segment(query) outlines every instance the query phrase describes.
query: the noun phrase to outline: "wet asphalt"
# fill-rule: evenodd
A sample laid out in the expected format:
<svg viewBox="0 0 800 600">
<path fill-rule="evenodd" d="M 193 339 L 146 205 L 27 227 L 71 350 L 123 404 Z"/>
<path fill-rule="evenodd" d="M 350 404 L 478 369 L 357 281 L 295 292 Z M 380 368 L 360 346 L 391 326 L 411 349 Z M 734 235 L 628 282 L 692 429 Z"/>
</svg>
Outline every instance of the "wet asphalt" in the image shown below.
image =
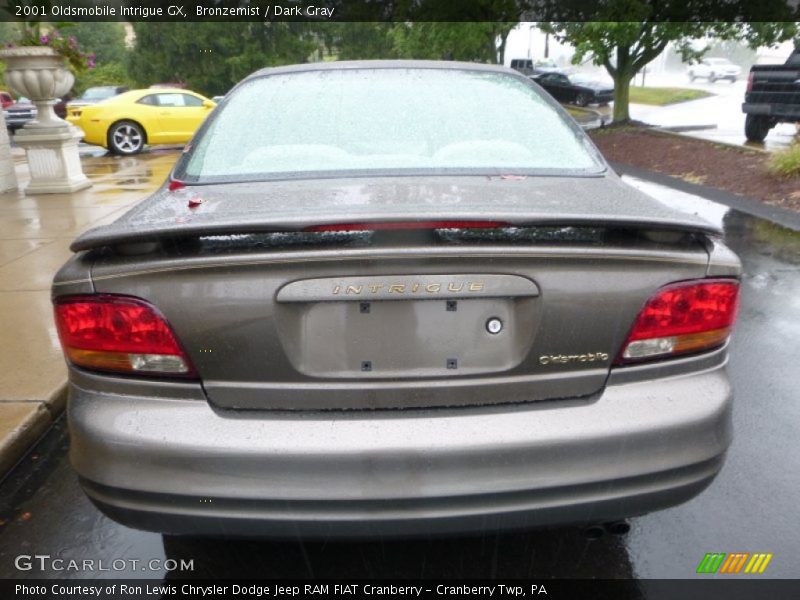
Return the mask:
<svg viewBox="0 0 800 600">
<path fill-rule="evenodd" d="M 684 505 L 631 520 L 630 534 L 589 540 L 575 527 L 507 534 L 488 533 L 480 537 L 383 542 L 319 543 L 179 539 L 128 529 L 102 516 L 83 495 L 67 461 L 68 437 L 63 418 L 0 485 L 0 577 L 142 577 L 373 578 L 691 578 L 706 552 L 767 552 L 775 554 L 765 574 L 756 577 L 800 578 L 800 442 L 800 406 L 798 352 L 800 345 L 800 233 L 688 194 L 639 180 L 629 181 L 655 196 L 680 205 L 724 226 L 726 241 L 741 257 L 744 267 L 740 316 L 730 350 L 730 373 L 736 393 L 735 439 L 722 472 L 709 489 Z M 124 559 L 128 565 L 123 570 L 86 573 L 44 570 L 19 571 L 14 565 L 17 555 L 47 554 L 67 559 Z M 142 563 L 168 558 L 194 560 L 194 571 L 169 574 L 157 565 L 143 571 Z"/>
</svg>

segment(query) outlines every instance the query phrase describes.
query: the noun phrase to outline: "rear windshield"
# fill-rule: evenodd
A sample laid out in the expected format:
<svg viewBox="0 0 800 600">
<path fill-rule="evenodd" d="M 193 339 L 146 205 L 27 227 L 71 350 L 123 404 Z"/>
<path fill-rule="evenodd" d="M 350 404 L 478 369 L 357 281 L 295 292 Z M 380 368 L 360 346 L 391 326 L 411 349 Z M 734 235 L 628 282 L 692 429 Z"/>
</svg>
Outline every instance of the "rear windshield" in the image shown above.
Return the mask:
<svg viewBox="0 0 800 600">
<path fill-rule="evenodd" d="M 506 74 L 481 71 L 395 68 L 326 70 L 267 76 L 249 81 L 237 89 L 211 117 L 209 125 L 175 171 L 178 176 L 189 182 L 243 181 L 320 174 L 327 176 L 366 174 L 479 172 L 490 174 L 591 173 L 603 169 L 582 132 L 524 80 Z"/>
</svg>

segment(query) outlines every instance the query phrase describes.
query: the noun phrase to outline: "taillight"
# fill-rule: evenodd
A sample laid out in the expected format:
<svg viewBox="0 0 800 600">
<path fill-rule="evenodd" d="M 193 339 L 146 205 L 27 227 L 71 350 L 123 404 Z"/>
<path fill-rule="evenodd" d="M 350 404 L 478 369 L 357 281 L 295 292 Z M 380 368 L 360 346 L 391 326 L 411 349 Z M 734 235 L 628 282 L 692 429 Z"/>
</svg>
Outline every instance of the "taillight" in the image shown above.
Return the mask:
<svg viewBox="0 0 800 600">
<path fill-rule="evenodd" d="M 746 92 L 751 92 L 753 87 L 753 81 L 754 75 L 751 71 L 748 75 L 746 90 Z"/>
<path fill-rule="evenodd" d="M 400 221 L 361 223 L 341 223 L 318 225 L 307 227 L 304 231 L 313 232 L 370 231 L 403 230 L 446 229 L 472 229 L 477 228 L 484 229 L 508 227 L 508 223 L 493 221 Z"/>
<path fill-rule="evenodd" d="M 134 297 L 102 294 L 92 295 L 69 296 L 55 299 L 55 320 L 62 347 L 68 360 L 75 365 L 89 369 L 122 373 L 188 377 L 195 377 L 195 372 L 189 359 L 166 320 L 157 309 L 143 300 Z"/>
<path fill-rule="evenodd" d="M 637 317 L 615 364 L 619 365 L 710 350 L 725 344 L 737 315 L 739 286 L 736 280 L 710 279 L 675 283 L 662 288 L 649 299 Z"/>
</svg>

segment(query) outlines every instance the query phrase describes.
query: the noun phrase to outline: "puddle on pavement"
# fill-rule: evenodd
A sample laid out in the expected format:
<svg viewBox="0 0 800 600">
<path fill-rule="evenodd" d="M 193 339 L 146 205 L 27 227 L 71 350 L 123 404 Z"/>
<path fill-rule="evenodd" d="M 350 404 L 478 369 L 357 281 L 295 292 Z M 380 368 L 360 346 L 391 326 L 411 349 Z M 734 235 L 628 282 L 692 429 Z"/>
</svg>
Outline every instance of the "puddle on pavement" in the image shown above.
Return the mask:
<svg viewBox="0 0 800 600">
<path fill-rule="evenodd" d="M 174 149 L 168 149 L 155 152 L 146 152 L 132 157 L 119 157 L 108 154 L 100 157 L 83 160 L 84 172 L 92 179 L 94 187 L 93 191 L 102 194 L 112 194 L 120 191 L 149 193 L 161 185 L 167 178 L 180 153 Z"/>
</svg>

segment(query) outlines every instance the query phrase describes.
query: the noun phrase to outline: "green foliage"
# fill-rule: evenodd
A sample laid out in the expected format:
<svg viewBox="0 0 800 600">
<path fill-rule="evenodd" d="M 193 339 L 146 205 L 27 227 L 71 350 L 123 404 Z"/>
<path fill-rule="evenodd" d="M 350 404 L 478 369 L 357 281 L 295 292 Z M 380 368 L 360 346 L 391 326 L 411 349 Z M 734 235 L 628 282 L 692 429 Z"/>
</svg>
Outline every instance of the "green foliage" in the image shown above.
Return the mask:
<svg viewBox="0 0 800 600">
<path fill-rule="evenodd" d="M 149 23 L 134 23 L 136 43 L 129 62 L 131 76 L 138 86 L 144 87 L 161 82 L 184 82 L 189 88 L 208 95 L 223 94 L 242 78 L 263 67 L 320 60 L 327 54 L 343 60 L 404 58 L 461 60 L 485 62 L 495 62 L 509 32 L 517 23 L 511 22 L 446 23 L 437 22 L 409 23 L 362 22 L 358 23 L 238 23 L 235 28 L 228 23 Z"/>
<path fill-rule="evenodd" d="M 767 164 L 770 172 L 775 175 L 783 177 L 800 177 L 800 144 L 795 143 L 788 147 L 774 152 L 771 154 Z"/>
<path fill-rule="evenodd" d="M 16 37 L 18 31 L 14 23 L 2 21 L 4 22 L 0 22 L 0 47 L 4 47 L 7 44 L 12 42 Z M 5 61 L 0 60 L 0 89 L 6 90 L 7 86 L 5 85 L 4 78 L 6 67 Z"/>
<path fill-rule="evenodd" d="M 8 22 L 0 22 L 0 47 L 4 47 L 7 43 L 11 43 L 11 40 L 15 38 L 16 30 L 13 24 Z M 5 61 L 0 60 L 0 89 L 5 90 L 7 86 L 5 86 L 4 77 L 6 66 Z"/>
<path fill-rule="evenodd" d="M 412 22 L 390 23 L 381 22 L 347 23 L 332 23 L 319 26 L 319 35 L 329 53 L 335 54 L 339 60 L 393 59 L 400 58 L 412 59 L 455 60 L 495 63 L 501 61 L 506 38 L 517 22 Z"/>
<path fill-rule="evenodd" d="M 73 72 L 80 73 L 86 69 L 95 67 L 94 56 L 80 47 L 77 39 L 73 36 L 63 33 L 62 30 L 71 27 L 72 23 L 43 24 L 37 21 L 16 22 L 17 34 L 3 45 L 9 46 L 30 47 L 49 47 L 62 57 Z"/>
<path fill-rule="evenodd" d="M 140 87 L 146 87 L 154 83 L 173 82 L 184 83 L 191 89 L 207 95 L 223 94 L 245 76 L 263 67 L 306 62 L 322 42 L 308 23 L 266 22 L 238 22 L 235 27 L 223 22 L 171 23 L 133 23 L 137 41 L 130 60 L 130 74 Z"/>
<path fill-rule="evenodd" d="M 0 46 L 4 46 L 8 43 L 13 43 L 18 36 L 19 31 L 17 25 L 13 23 L 5 21 L 0 21 Z"/>
<path fill-rule="evenodd" d="M 630 87 L 630 102 L 650 105 L 663 106 L 708 97 L 714 94 L 702 90 L 685 88 L 669 87 Z"/>
<path fill-rule="evenodd" d="M 83 23 L 75 23 L 69 30 L 68 34 L 76 38 L 82 50 L 96 55 L 95 63 L 101 65 L 115 62 L 120 63 L 126 59 L 127 51 L 125 44 L 125 29 L 122 23 L 112 22 L 85 22 Z"/>
<path fill-rule="evenodd" d="M 77 97 L 90 87 L 111 85 L 122 86 L 135 87 L 136 83 L 130 76 L 123 62 L 112 62 L 99 65 L 95 68 L 84 72 L 76 78 L 76 82 L 71 92 L 72 98 Z"/>
<path fill-rule="evenodd" d="M 320 25 L 318 29 L 319 38 L 327 51 L 342 60 L 394 59 L 398 57 L 398 53 L 395 47 L 392 32 L 395 24 L 384 22 L 334 22 Z"/>
<path fill-rule="evenodd" d="M 502 37 L 503 41 L 517 23 L 475 22 L 444 23 L 440 22 L 423 22 L 421 23 L 401 23 L 394 26 L 391 32 L 394 47 L 398 57 L 412 59 L 440 59 L 495 63 L 499 62 L 497 41 Z"/>
</svg>

